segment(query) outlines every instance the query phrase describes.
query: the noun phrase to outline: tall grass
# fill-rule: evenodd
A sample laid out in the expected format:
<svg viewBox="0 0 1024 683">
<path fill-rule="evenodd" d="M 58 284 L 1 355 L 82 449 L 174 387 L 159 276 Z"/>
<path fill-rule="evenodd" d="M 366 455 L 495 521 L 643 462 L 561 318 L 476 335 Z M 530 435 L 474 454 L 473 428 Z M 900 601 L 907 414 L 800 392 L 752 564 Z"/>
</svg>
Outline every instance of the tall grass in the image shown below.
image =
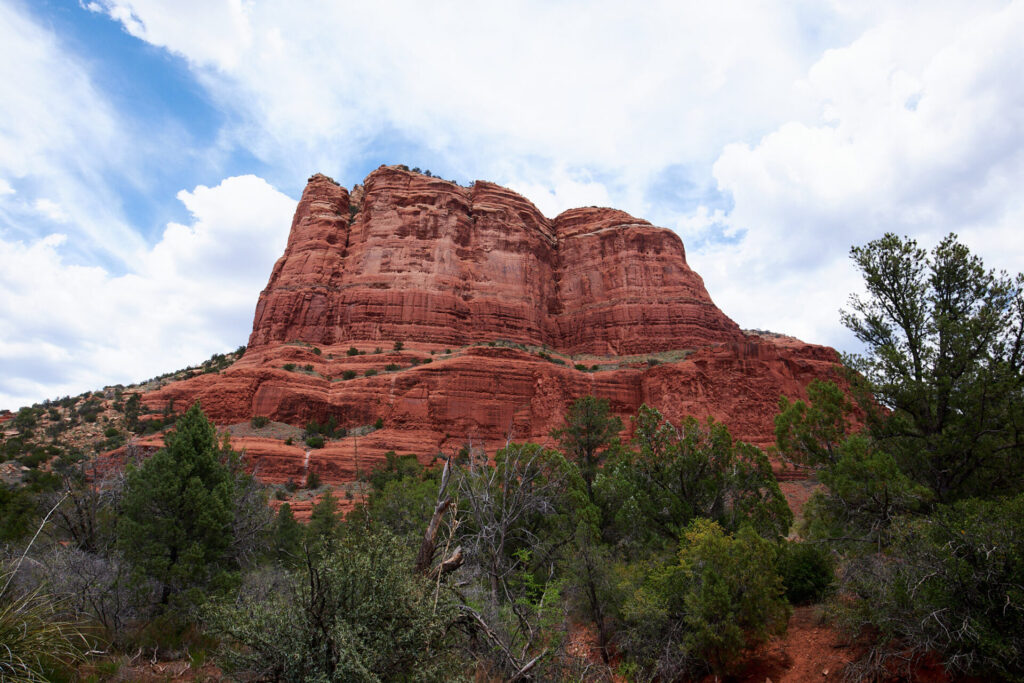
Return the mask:
<svg viewBox="0 0 1024 683">
<path fill-rule="evenodd" d="M 59 601 L 43 593 L 40 587 L 18 597 L 14 597 L 8 585 L 0 596 L 0 680 L 14 682 L 49 681 L 49 672 L 56 668 L 71 667 L 83 660 L 88 643 L 79 624 L 62 616 Z"/>
<path fill-rule="evenodd" d="M 84 659 L 88 646 L 88 642 L 79 623 L 66 618 L 62 612 L 60 600 L 42 592 L 41 585 L 19 596 L 11 587 L 13 578 L 51 515 L 68 495 L 64 495 L 45 516 L 35 534 L 12 570 L 0 575 L 0 681 L 15 683 L 50 680 L 49 673 L 59 668 L 69 668 Z"/>
</svg>

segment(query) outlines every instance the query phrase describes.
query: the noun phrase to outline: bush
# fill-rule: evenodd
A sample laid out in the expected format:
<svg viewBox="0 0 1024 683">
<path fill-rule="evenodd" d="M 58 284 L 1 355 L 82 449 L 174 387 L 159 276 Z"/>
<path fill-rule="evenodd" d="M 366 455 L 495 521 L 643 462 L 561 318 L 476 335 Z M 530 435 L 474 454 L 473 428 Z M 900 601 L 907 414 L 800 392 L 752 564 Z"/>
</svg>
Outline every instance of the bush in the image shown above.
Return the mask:
<svg viewBox="0 0 1024 683">
<path fill-rule="evenodd" d="M 294 441 L 292 437 L 288 437 L 285 441 L 285 445 L 291 445 L 295 442 Z"/>
<path fill-rule="evenodd" d="M 379 354 L 383 353 L 383 351 L 382 347 L 376 347 L 374 351 L 374 354 Z"/>
<path fill-rule="evenodd" d="M 296 366 L 294 363 L 286 363 L 283 367 L 283 369 L 290 372 L 295 370 Z"/>
<path fill-rule="evenodd" d="M 318 449 L 323 448 L 325 443 L 324 437 L 318 434 L 308 436 L 305 440 L 306 445 L 311 448 Z"/>
<path fill-rule="evenodd" d="M 377 429 L 382 429 L 384 425 L 384 423 L 383 418 L 379 417 L 378 417 L 374 424 L 374 428 Z"/>
<path fill-rule="evenodd" d="M 660 364 L 659 360 L 655 358 L 650 358 L 646 360 L 648 367 L 654 367 Z"/>
<path fill-rule="evenodd" d="M 819 544 L 784 542 L 781 547 L 778 565 L 778 573 L 782 578 L 786 596 L 790 603 L 796 605 L 820 602 L 830 591 L 835 580 L 835 573 L 833 563 L 827 549 Z"/>
<path fill-rule="evenodd" d="M 269 418 L 265 416 L 255 416 L 251 418 L 251 426 L 254 428 L 259 429 L 265 426 L 269 423 Z"/>
<path fill-rule="evenodd" d="M 371 368 L 365 371 L 364 374 L 365 377 L 370 377 L 374 376 L 378 374 L 378 370 Z"/>
<path fill-rule="evenodd" d="M 575 364 L 574 367 L 577 371 L 584 372 L 588 371 L 587 370 L 587 366 L 586 366 L 582 364 Z"/>
<path fill-rule="evenodd" d="M 303 369 L 308 372 L 313 372 L 314 368 L 312 364 L 307 364 L 303 366 Z"/>
<path fill-rule="evenodd" d="M 356 347 L 352 346 L 346 352 L 348 356 L 355 356 L 359 355 L 359 351 Z"/>
<path fill-rule="evenodd" d="M 342 380 L 350 380 L 356 377 L 356 371 L 352 370 L 346 370 L 342 372 Z"/>
<path fill-rule="evenodd" d="M 396 371 L 401 369 L 400 365 L 394 363 L 390 363 L 384 366 L 384 371 L 391 372 Z"/>
<path fill-rule="evenodd" d="M 401 341 L 395 341 L 393 346 L 393 350 L 395 351 L 399 351 L 403 350 L 405 344 Z"/>
<path fill-rule="evenodd" d="M 627 600 L 623 610 L 628 630 L 622 647 L 634 666 L 663 680 L 675 680 L 691 676 L 709 667 L 717 676 L 727 673 L 745 649 L 765 640 L 772 634 L 784 632 L 789 613 L 783 594 L 782 580 L 775 572 L 776 555 L 775 544 L 758 536 L 750 527 L 744 527 L 735 535 L 728 534 L 716 523 L 706 519 L 695 519 L 681 539 L 678 563 L 652 572 L 633 600 Z"/>
<path fill-rule="evenodd" d="M 317 347 L 314 347 L 312 351 L 315 355 L 320 356 L 322 353 L 321 349 Z"/>
<path fill-rule="evenodd" d="M 593 372 L 595 372 L 599 370 L 600 369 L 598 364 L 594 364 L 590 367 L 590 371 Z"/>
<path fill-rule="evenodd" d="M 226 602 L 208 614 L 213 628 L 225 636 L 216 661 L 242 680 L 308 681 L 432 680 L 445 681 L 458 677 L 459 663 L 453 661 L 454 644 L 448 642 L 456 616 L 445 590 L 435 595 L 434 584 L 413 574 L 404 546 L 388 533 L 374 532 L 347 537 L 335 550 L 308 559 L 302 570 L 286 576 L 284 590 L 250 588 L 235 601 Z"/>
<path fill-rule="evenodd" d="M 891 547 L 886 555 L 871 555 L 857 560 L 844 573 L 843 593 L 858 596 L 858 600 L 837 605 L 842 622 L 855 631 L 868 624 L 877 635 L 873 653 L 876 661 L 922 658 L 937 652 L 944 656 L 947 670 L 954 675 L 976 676 L 983 680 L 1024 681 L 1024 493 L 1013 498 L 990 501 L 971 500 L 939 508 L 929 517 L 904 517 L 893 523 Z"/>
<path fill-rule="evenodd" d="M 319 475 L 316 471 L 311 469 L 307 473 L 305 488 L 308 489 L 316 489 L 320 487 L 321 483 L 321 479 Z"/>
</svg>

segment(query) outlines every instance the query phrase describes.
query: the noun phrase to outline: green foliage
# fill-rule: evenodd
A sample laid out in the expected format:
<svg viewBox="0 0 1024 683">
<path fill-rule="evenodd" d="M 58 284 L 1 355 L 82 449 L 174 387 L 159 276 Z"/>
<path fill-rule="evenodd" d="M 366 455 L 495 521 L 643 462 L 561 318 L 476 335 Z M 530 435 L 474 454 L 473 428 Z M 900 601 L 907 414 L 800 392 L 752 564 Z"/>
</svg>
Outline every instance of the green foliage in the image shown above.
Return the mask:
<svg viewBox="0 0 1024 683">
<path fill-rule="evenodd" d="M 0 680 L 14 683 L 50 681 L 57 672 L 66 672 L 83 659 L 89 644 L 83 632 L 81 624 L 64 614 L 58 601 L 36 589 L 18 597 L 7 584 L 11 574 L 0 574 Z"/>
<path fill-rule="evenodd" d="M 944 655 L 947 669 L 954 675 L 974 675 L 986 680 L 1024 681 L 1024 494 L 1012 498 L 989 501 L 972 500 L 938 508 L 931 517 L 904 517 L 894 524 L 890 553 L 861 558 L 845 572 L 844 589 L 862 598 L 856 601 L 838 601 L 841 620 L 855 631 L 867 624 L 877 630 L 876 661 L 898 661 L 909 656 L 911 660 L 936 652 Z"/>
<path fill-rule="evenodd" d="M 315 470 L 311 469 L 307 472 L 305 488 L 310 489 L 316 489 L 320 487 L 321 483 L 321 479 L 319 473 Z"/>
<path fill-rule="evenodd" d="M 394 363 L 390 363 L 384 366 L 384 370 L 388 372 L 392 372 L 401 369 L 400 365 Z"/>
<path fill-rule="evenodd" d="M 251 419 L 251 427 L 258 429 L 265 427 L 269 422 L 269 418 L 265 416 L 253 416 Z"/>
<path fill-rule="evenodd" d="M 851 414 L 853 406 L 846 394 L 834 383 L 815 379 L 807 388 L 809 403 L 798 400 L 791 403 L 785 396 L 779 398 L 779 413 L 775 419 L 775 432 L 777 447 L 782 455 L 796 464 L 809 467 L 819 467 L 834 464 L 838 458 L 838 448 L 852 430 Z"/>
<path fill-rule="evenodd" d="M 290 504 L 284 502 L 278 510 L 272 531 L 271 550 L 274 557 L 281 566 L 297 566 L 301 558 L 303 535 L 303 528 L 295 519 Z"/>
<path fill-rule="evenodd" d="M 624 654 L 640 669 L 665 680 L 675 680 L 687 674 L 692 675 L 708 667 L 718 675 L 728 672 L 744 649 L 766 640 L 772 634 L 784 631 L 789 612 L 783 596 L 782 580 L 775 571 L 776 545 L 761 537 L 747 525 L 732 536 L 716 523 L 706 519 L 696 519 L 689 525 L 680 541 L 678 563 L 655 569 L 647 574 L 639 588 L 623 608 L 628 631 L 624 644 Z"/>
<path fill-rule="evenodd" d="M 223 604 L 211 614 L 211 624 L 225 635 L 225 646 L 217 657 L 227 670 L 241 676 L 280 681 L 369 681 L 396 680 L 417 681 L 450 680 L 457 672 L 448 640 L 448 629 L 455 617 L 446 595 L 435 596 L 434 584 L 414 575 L 401 544 L 384 531 L 349 536 L 338 549 L 323 556 L 307 558 L 305 566 L 287 579 L 285 590 L 266 595 L 246 594 L 235 604 Z"/>
<path fill-rule="evenodd" d="M 13 426 L 21 433 L 23 434 L 36 426 L 38 417 L 37 410 L 31 407 L 23 407 L 18 412 L 12 421 Z"/>
<path fill-rule="evenodd" d="M 829 594 L 835 582 L 834 564 L 827 548 L 820 544 L 789 542 L 782 542 L 778 563 L 778 572 L 782 579 L 787 600 L 795 605 L 819 602 Z"/>
<path fill-rule="evenodd" d="M 317 434 L 308 436 L 305 440 L 305 444 L 309 447 L 315 449 L 319 449 L 324 447 L 325 443 L 324 436 Z"/>
<path fill-rule="evenodd" d="M 376 483 L 362 514 L 368 517 L 372 522 L 383 526 L 413 547 L 419 542 L 432 515 L 438 490 L 437 478 L 422 478 L 414 474 L 408 474 L 397 478 L 384 480 L 383 485 L 378 489 Z"/>
<path fill-rule="evenodd" d="M 227 572 L 234 568 L 228 553 L 232 535 L 234 481 L 230 471 L 221 461 L 228 453 L 218 445 L 215 429 L 196 402 L 180 419 L 175 430 L 165 437 L 166 445 L 139 467 L 128 467 L 121 514 L 117 526 L 118 546 L 133 567 L 138 580 L 153 579 L 161 585 L 161 604 L 166 605 L 172 596 L 182 595 L 187 602 L 201 600 L 203 590 L 225 580 Z"/>
<path fill-rule="evenodd" d="M 134 393 L 130 395 L 125 403 L 125 419 L 127 428 L 133 432 L 138 432 L 139 428 L 138 419 L 141 406 L 141 400 L 138 393 Z"/>
<path fill-rule="evenodd" d="M 344 370 L 342 373 L 342 378 L 345 380 L 350 380 L 356 377 L 356 371 L 352 370 Z"/>
<path fill-rule="evenodd" d="M 1012 493 L 1024 490 L 1024 470 L 1017 465 L 1024 455 L 1024 401 L 1019 400 L 1024 387 L 1022 342 L 1024 335 L 1024 275 L 1013 279 L 990 270 L 951 234 L 928 254 L 913 241 L 890 234 L 851 251 L 852 259 L 863 275 L 868 295 L 851 297 L 851 310 L 843 312 L 843 322 L 867 348 L 864 356 L 850 356 L 845 361 L 864 378 L 864 389 L 859 398 L 873 436 L 884 444 L 904 474 L 932 490 L 937 502 L 949 502 L 975 495 L 985 497 L 997 492 Z"/>
<path fill-rule="evenodd" d="M 287 363 L 282 366 L 285 371 L 289 371 L 290 372 L 294 371 L 296 367 L 296 363 Z"/>
<path fill-rule="evenodd" d="M 347 350 L 346 354 L 351 357 L 359 355 L 359 351 L 356 347 L 352 346 Z"/>
<path fill-rule="evenodd" d="M 395 351 L 399 351 L 403 350 L 404 346 L 403 342 L 401 341 L 395 341 L 394 343 L 393 350 Z"/>
<path fill-rule="evenodd" d="M 372 485 L 374 493 L 383 492 L 388 483 L 399 481 L 406 478 L 417 479 L 422 479 L 427 475 L 427 471 L 414 454 L 410 454 L 399 456 L 393 451 L 387 451 L 383 463 L 378 463 L 364 479 Z M 436 473 L 431 473 L 431 479 L 436 478 Z"/>
<path fill-rule="evenodd" d="M 806 526 L 805 532 L 810 538 L 858 541 L 865 541 L 879 545 L 883 544 L 890 524 L 899 515 L 924 509 L 932 494 L 927 488 L 915 483 L 901 471 L 896 462 L 876 441 L 859 434 L 844 441 L 836 451 L 836 463 L 818 473 L 819 479 L 824 485 L 824 490 L 816 492 L 805 506 Z"/>
<path fill-rule="evenodd" d="M 384 426 L 384 422 L 382 417 L 378 417 L 374 423 L 374 428 L 379 430 L 383 428 Z"/>
<path fill-rule="evenodd" d="M 575 461 L 586 484 L 589 496 L 593 500 L 593 483 L 598 471 L 599 466 L 609 452 L 618 446 L 618 434 L 622 429 L 622 421 L 611 413 L 608 399 L 600 399 L 587 395 L 576 400 L 566 413 L 564 425 L 551 431 L 551 436 L 556 439 L 568 458 Z"/>
<path fill-rule="evenodd" d="M 34 498 L 26 488 L 9 488 L 5 486 L 0 486 L 0 542 L 10 543 L 18 541 L 28 536 L 36 519 L 36 504 Z"/>
<path fill-rule="evenodd" d="M 341 529 L 342 519 L 337 510 L 337 501 L 329 489 L 312 507 L 310 520 L 306 528 L 306 537 L 309 544 L 317 548 L 326 547 L 332 547 Z"/>
<path fill-rule="evenodd" d="M 371 368 L 366 370 L 365 369 L 364 376 L 366 377 L 370 377 L 374 376 L 378 374 L 378 370 Z"/>
<path fill-rule="evenodd" d="M 327 418 L 324 422 L 319 422 L 315 420 L 310 421 L 305 428 L 306 435 L 321 435 L 326 438 L 341 438 L 345 437 L 347 433 L 347 429 L 343 427 L 339 427 L 338 420 L 333 414 Z"/>
<path fill-rule="evenodd" d="M 777 538 L 786 535 L 792 522 L 792 514 L 773 474 L 767 457 L 756 447 L 733 440 L 725 425 L 709 421 L 703 425 L 690 417 L 678 428 L 665 421 L 657 410 L 643 405 L 634 420 L 635 449 L 624 450 L 610 463 L 596 485 L 599 501 L 623 539 L 644 545 L 660 542 L 673 544 L 695 517 L 715 520 L 730 531 L 748 524 L 764 537 Z"/>
</svg>

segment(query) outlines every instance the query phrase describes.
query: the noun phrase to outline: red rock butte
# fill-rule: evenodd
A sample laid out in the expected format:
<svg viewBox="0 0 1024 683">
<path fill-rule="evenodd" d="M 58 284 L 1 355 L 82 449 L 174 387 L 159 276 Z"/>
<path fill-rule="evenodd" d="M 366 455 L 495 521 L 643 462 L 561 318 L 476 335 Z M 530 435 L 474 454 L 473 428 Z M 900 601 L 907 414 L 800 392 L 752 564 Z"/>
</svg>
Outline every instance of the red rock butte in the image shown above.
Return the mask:
<svg viewBox="0 0 1024 683">
<path fill-rule="evenodd" d="M 428 463 L 438 452 L 448 453 L 469 441 L 492 450 L 508 439 L 550 442 L 549 434 L 575 399 L 588 393 L 609 399 L 614 412 L 627 419 L 645 402 L 676 422 L 687 415 L 724 421 L 738 438 L 764 445 L 772 441 L 772 422 L 780 395 L 803 396 L 811 379 L 830 376 L 838 359 L 834 350 L 788 338 L 746 334 L 714 304 L 699 275 L 688 267 L 682 240 L 673 232 L 614 209 L 581 207 L 548 220 L 530 201 L 507 189 L 481 180 L 468 187 L 395 167 L 380 167 L 351 192 L 321 174 L 311 176 L 298 205 L 286 247 L 256 305 L 253 328 L 245 355 L 225 371 L 174 383 L 143 396 L 152 411 L 185 407 L 197 398 L 217 425 L 245 423 L 255 415 L 298 426 L 335 417 L 342 426 L 370 425 L 380 419 L 384 428 L 334 441 L 315 451 L 257 435 L 237 439 L 267 481 L 298 480 L 312 468 L 328 483 L 344 483 L 391 451 L 415 454 Z M 349 356 L 352 346 L 365 354 Z"/>
</svg>

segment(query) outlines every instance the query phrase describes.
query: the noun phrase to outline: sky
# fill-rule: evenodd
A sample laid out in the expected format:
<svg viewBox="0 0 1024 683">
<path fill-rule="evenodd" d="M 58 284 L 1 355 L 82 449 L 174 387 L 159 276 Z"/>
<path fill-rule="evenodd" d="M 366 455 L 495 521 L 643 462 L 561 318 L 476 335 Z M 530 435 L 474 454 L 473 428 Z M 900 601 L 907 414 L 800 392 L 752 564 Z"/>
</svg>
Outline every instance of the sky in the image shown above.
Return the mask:
<svg viewBox="0 0 1024 683">
<path fill-rule="evenodd" d="M 715 303 L 744 328 L 768 329 L 849 351 L 856 343 L 839 322 L 839 311 L 861 286 L 848 251 L 889 231 L 913 237 L 928 248 L 953 231 L 992 267 L 1020 273 L 1024 261 L 1024 2 L 863 0 L 664 2 L 526 0 L 514 3 L 237 0 L 0 0 L 0 409 L 160 375 L 246 343 L 257 298 L 285 244 L 292 214 L 308 176 L 321 171 L 349 188 L 379 165 L 405 163 L 463 183 L 484 178 L 528 196 L 549 218 L 574 206 L 612 206 L 677 231 Z"/>
</svg>

